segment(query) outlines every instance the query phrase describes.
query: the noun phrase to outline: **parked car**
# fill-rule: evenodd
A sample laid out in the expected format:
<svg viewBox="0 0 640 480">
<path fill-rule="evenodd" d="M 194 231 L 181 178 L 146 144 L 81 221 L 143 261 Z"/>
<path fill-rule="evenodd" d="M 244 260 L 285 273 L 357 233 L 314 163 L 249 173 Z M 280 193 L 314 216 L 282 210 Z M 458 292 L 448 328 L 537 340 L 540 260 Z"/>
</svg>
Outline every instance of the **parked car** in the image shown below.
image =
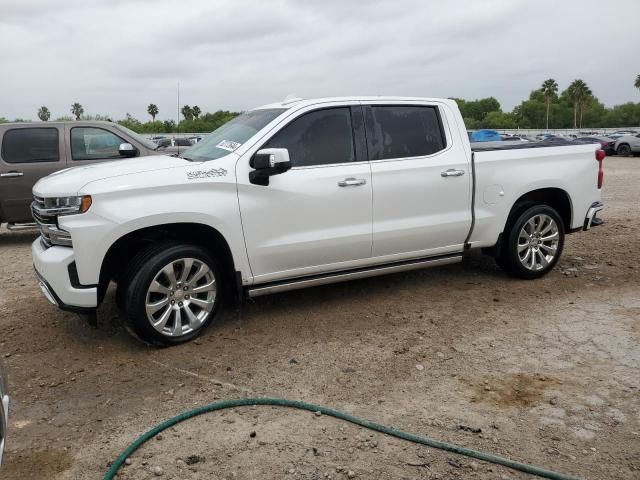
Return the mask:
<svg viewBox="0 0 640 480">
<path fill-rule="evenodd" d="M 17 224 L 33 222 L 30 206 L 32 199 L 32 187 L 40 178 L 61 170 L 77 166 L 86 166 L 109 160 L 172 153 L 170 149 L 163 149 L 153 142 L 116 123 L 99 121 L 73 121 L 69 122 L 6 123 L 0 125 L 0 223 L 9 223 L 10 228 L 16 228 Z"/>
<path fill-rule="evenodd" d="M 514 135 L 508 135 L 502 134 L 502 141 L 524 142 L 528 142 L 530 141 L 526 138 L 522 136 Z"/>
<path fill-rule="evenodd" d="M 388 97 L 357 97 L 291 101 L 264 106 L 239 115 L 178 157 L 152 157 L 75 169 L 42 179 L 34 187 L 33 212 L 42 234 L 32 245 L 33 262 L 44 296 L 63 309 L 94 314 L 112 280 L 117 283 L 116 300 L 136 334 L 152 344 L 171 345 L 191 340 L 216 319 L 222 295 L 255 296 L 364 277 L 459 262 L 466 251 L 480 249 L 494 256 L 507 273 L 523 279 L 536 279 L 548 273 L 559 260 L 567 233 L 586 230 L 600 223 L 603 152 L 595 145 L 500 142 L 471 149 L 459 110 L 454 100 Z"/>
<path fill-rule="evenodd" d="M 616 155 L 615 146 L 615 140 L 604 136 L 586 136 L 584 137 L 579 137 L 571 141 L 575 143 L 595 143 L 601 145 L 601 149 L 605 151 L 606 155 Z"/>
<path fill-rule="evenodd" d="M 174 148 L 175 147 L 189 147 L 193 145 L 192 141 L 190 139 L 181 137 L 176 138 L 175 136 L 171 138 L 164 138 L 157 141 L 158 145 L 162 147 Z"/>
<path fill-rule="evenodd" d="M 7 377 L 1 358 L 0 361 L 0 468 L 1 466 L 6 442 L 8 427 L 8 422 L 9 394 Z"/>
<path fill-rule="evenodd" d="M 640 133 L 635 135 L 627 135 L 619 138 L 615 141 L 614 148 L 617 155 L 624 156 L 628 156 L 632 154 L 636 155 L 640 153 Z"/>
</svg>

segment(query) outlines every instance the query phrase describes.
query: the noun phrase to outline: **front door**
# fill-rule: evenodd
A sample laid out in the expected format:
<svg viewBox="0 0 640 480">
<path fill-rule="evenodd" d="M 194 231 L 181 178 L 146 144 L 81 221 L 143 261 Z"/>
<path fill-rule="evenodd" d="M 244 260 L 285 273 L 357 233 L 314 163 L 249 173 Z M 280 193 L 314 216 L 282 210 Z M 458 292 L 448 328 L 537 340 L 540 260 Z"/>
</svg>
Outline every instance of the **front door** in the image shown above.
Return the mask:
<svg viewBox="0 0 640 480">
<path fill-rule="evenodd" d="M 61 169 L 65 168 L 64 139 L 62 127 L 53 126 L 49 127 L 25 127 L 17 126 L 8 128 L 3 134 L 0 158 L 0 222 L 23 223 L 33 222 L 30 207 L 32 200 L 32 188 L 39 179 Z"/>
<path fill-rule="evenodd" d="M 293 167 L 287 172 L 271 177 L 269 186 L 252 185 L 248 178 L 250 156 L 257 151 L 257 147 L 239 160 L 238 177 L 238 194 L 246 247 L 255 283 L 260 283 L 348 268 L 371 256 L 371 200 L 372 190 L 370 166 L 365 157 L 363 124 L 361 109 L 338 105 L 331 108 L 302 112 L 272 135 L 259 148 L 287 148 Z M 362 137 L 362 147 L 355 147 L 354 130 Z"/>
<path fill-rule="evenodd" d="M 129 142 L 108 129 L 94 126 L 82 126 L 82 124 L 77 126 L 72 124 L 66 127 L 66 133 L 70 147 L 68 159 L 68 167 L 73 167 L 85 165 L 103 161 L 124 159 L 129 157 L 122 156 L 119 152 L 119 148 L 120 144 Z"/>
</svg>

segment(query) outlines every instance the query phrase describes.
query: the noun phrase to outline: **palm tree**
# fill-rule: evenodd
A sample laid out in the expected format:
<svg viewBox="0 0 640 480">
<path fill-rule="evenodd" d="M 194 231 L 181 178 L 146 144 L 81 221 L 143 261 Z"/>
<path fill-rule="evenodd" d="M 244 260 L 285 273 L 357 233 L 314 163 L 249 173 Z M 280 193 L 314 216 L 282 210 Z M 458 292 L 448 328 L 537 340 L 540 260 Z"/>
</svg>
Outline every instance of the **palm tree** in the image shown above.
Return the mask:
<svg viewBox="0 0 640 480">
<path fill-rule="evenodd" d="M 197 106 L 192 107 L 192 111 L 193 117 L 197 119 L 201 113 L 201 109 L 196 105 Z"/>
<path fill-rule="evenodd" d="M 546 107 L 546 129 L 550 128 L 549 127 L 549 113 L 551 100 L 556 97 L 558 90 L 558 86 L 557 82 L 553 79 L 548 79 L 544 81 L 540 90 L 543 94 L 545 99 Z"/>
<path fill-rule="evenodd" d="M 147 108 L 147 111 L 150 116 L 152 116 L 152 121 L 155 121 L 155 118 L 156 116 L 159 112 L 157 105 L 153 104 L 149 104 Z"/>
<path fill-rule="evenodd" d="M 586 103 L 592 96 L 592 92 L 585 82 L 580 79 L 575 79 L 570 85 L 567 90 L 567 94 L 572 101 L 574 106 L 574 128 L 581 128 L 582 124 L 582 119 Z"/>
<path fill-rule="evenodd" d="M 85 112 L 81 104 L 80 104 L 76 102 L 72 104 L 71 108 L 71 112 L 76 118 L 74 119 L 79 120 L 80 120 L 81 115 Z"/>
<path fill-rule="evenodd" d="M 49 109 L 45 106 L 41 106 L 43 107 L 40 107 L 37 114 L 40 120 L 44 122 L 48 121 L 50 118 L 50 113 Z"/>
<path fill-rule="evenodd" d="M 193 117 L 193 112 L 192 108 L 188 105 L 184 105 L 181 110 L 182 115 L 183 115 L 186 120 L 191 120 Z"/>
<path fill-rule="evenodd" d="M 638 74 L 635 80 L 634 84 L 635 88 L 639 89 L 640 91 L 640 74 Z"/>
</svg>

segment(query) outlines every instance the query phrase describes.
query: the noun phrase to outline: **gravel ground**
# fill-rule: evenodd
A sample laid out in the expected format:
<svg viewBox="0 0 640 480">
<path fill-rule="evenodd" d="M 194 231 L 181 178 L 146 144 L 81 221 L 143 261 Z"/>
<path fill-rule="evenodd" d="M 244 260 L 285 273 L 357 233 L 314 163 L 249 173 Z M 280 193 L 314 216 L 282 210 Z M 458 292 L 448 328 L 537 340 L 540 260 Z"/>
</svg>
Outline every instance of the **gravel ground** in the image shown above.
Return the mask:
<svg viewBox="0 0 640 480">
<path fill-rule="evenodd" d="M 589 479 L 640 479 L 640 158 L 606 158 L 604 227 L 569 237 L 559 267 L 544 279 L 528 282 L 507 278 L 489 258 L 474 254 L 458 265 L 263 297 L 239 309 L 227 309 L 223 318 L 196 342 L 168 349 L 148 348 L 126 334 L 110 297 L 101 309 L 97 330 L 75 315 L 59 311 L 45 301 L 33 279 L 30 252 L 33 233 L 0 232 L 0 351 L 7 365 L 13 398 L 8 448 L 2 479 L 95 479 L 130 441 L 159 421 L 190 408 L 222 399 L 264 395 L 299 399 L 340 409 L 378 422 Z M 379 435 L 330 418 L 292 410 L 257 407 L 210 414 L 172 428 L 137 452 L 120 472 L 120 479 L 238 479 L 261 478 L 302 479 L 451 479 L 458 478 L 503 479 L 531 478 L 511 470 Z"/>
</svg>

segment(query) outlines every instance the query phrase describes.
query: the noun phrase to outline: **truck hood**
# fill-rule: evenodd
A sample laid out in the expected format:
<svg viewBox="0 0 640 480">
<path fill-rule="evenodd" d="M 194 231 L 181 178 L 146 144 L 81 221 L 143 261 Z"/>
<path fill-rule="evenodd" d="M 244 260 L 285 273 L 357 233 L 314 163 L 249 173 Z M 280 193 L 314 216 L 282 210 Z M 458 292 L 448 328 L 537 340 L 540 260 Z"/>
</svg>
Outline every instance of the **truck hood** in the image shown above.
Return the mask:
<svg viewBox="0 0 640 480">
<path fill-rule="evenodd" d="M 33 187 L 33 193 L 38 196 L 46 197 L 53 196 L 74 195 L 86 185 L 97 180 L 161 170 L 189 166 L 195 163 L 181 158 L 162 155 L 118 160 L 64 169 L 54 173 L 39 180 Z"/>
</svg>

